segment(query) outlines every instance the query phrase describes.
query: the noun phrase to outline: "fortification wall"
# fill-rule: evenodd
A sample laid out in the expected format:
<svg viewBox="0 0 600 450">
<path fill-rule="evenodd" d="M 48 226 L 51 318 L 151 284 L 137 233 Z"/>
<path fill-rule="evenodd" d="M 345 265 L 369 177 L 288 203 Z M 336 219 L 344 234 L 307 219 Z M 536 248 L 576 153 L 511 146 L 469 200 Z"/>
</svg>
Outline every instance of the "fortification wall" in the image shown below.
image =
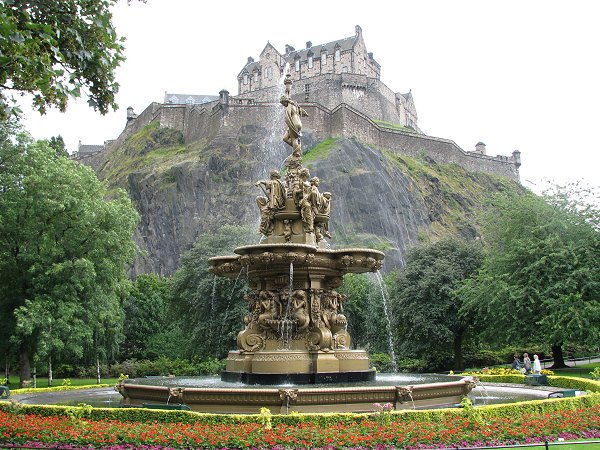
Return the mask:
<svg viewBox="0 0 600 450">
<path fill-rule="evenodd" d="M 325 139 L 331 136 L 342 137 L 354 137 L 368 144 L 414 157 L 425 154 L 440 163 L 456 163 L 468 170 L 485 172 L 510 178 L 519 182 L 518 165 L 514 158 L 509 156 L 498 156 L 494 157 L 465 151 L 451 140 L 386 128 L 374 122 L 368 115 L 345 103 L 339 104 L 332 110 L 319 103 L 301 103 L 310 115 L 303 119 L 304 128 L 309 129 L 320 139 Z M 219 133 L 237 132 L 241 127 L 250 125 L 283 130 L 282 121 L 282 106 L 275 102 L 261 102 L 246 98 L 236 98 L 228 105 L 223 105 L 216 102 L 200 106 L 180 105 L 161 105 L 154 102 L 135 119 L 129 122 L 119 138 L 108 145 L 117 147 L 128 137 L 153 120 L 159 120 L 162 126 L 182 130 L 186 144 L 202 139 L 211 139 Z M 381 95 L 381 101 L 387 102 L 386 95 Z M 381 107 L 374 101 L 371 108 Z M 327 80 L 321 80 L 327 88 Z"/>
<path fill-rule="evenodd" d="M 165 105 L 155 102 L 153 102 L 140 114 L 134 119 L 128 120 L 124 129 L 116 140 L 111 141 L 106 147 L 108 149 L 113 149 L 122 146 L 125 140 L 142 129 L 145 126 L 159 117 Z"/>
<path fill-rule="evenodd" d="M 203 138 L 210 139 L 214 137 L 218 132 L 223 122 L 223 111 L 219 106 L 218 102 L 213 102 L 202 105 L 190 107 L 186 109 L 184 119 L 184 126 L 183 130 L 185 143 L 193 142 Z"/>
<path fill-rule="evenodd" d="M 464 151 L 454 141 L 450 140 L 385 128 L 375 123 L 364 114 L 345 104 L 340 105 L 331 111 L 326 110 L 322 105 L 314 103 L 309 105 L 303 105 L 309 114 L 303 121 L 305 127 L 312 129 L 314 125 L 317 136 L 322 139 L 328 136 L 347 137 L 354 137 L 366 143 L 413 157 L 417 157 L 425 154 L 439 163 L 455 163 L 471 171 L 479 171 L 507 177 L 519 182 L 519 175 L 518 168 L 513 157 L 505 156 L 498 156 L 494 157 Z M 329 121 L 329 125 L 319 126 L 321 120 Z M 326 130 L 328 134 L 320 134 L 318 130 Z"/>
</svg>

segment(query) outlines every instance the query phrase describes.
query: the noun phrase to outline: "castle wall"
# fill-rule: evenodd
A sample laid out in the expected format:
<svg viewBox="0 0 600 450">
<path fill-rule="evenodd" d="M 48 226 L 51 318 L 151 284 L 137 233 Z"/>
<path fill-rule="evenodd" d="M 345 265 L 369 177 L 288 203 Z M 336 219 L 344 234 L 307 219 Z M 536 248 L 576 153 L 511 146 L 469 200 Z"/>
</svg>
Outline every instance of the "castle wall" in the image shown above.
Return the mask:
<svg viewBox="0 0 600 450">
<path fill-rule="evenodd" d="M 205 105 L 187 108 L 184 117 L 185 122 L 184 133 L 184 140 L 186 143 L 196 141 L 202 138 L 206 139 L 210 139 L 217 134 L 223 122 L 223 113 L 219 106 L 218 102 L 212 102 Z"/>
<path fill-rule="evenodd" d="M 348 104 L 372 118 L 396 124 L 406 124 L 406 115 L 403 110 L 403 106 L 396 101 L 396 94 L 378 79 L 356 74 L 336 74 L 321 75 L 303 79 L 294 83 L 290 93 L 293 99 L 299 102 L 310 102 L 316 100 L 327 108 L 332 109 L 343 103 Z M 280 97 L 284 90 L 281 84 L 262 90 L 240 95 L 234 98 L 246 100 L 253 99 L 257 102 L 272 102 Z"/>
<path fill-rule="evenodd" d="M 134 119 L 128 120 L 124 129 L 116 140 L 110 142 L 106 147 L 112 149 L 120 147 L 124 142 L 128 138 L 139 131 L 145 126 L 159 117 L 165 105 L 155 102 L 153 102 L 140 114 Z"/>
<path fill-rule="evenodd" d="M 518 168 L 513 157 L 503 156 L 492 157 L 462 150 L 457 144 L 450 140 L 385 128 L 372 121 L 368 115 L 345 103 L 339 104 L 332 110 L 319 103 L 301 103 L 309 115 L 303 119 L 304 128 L 309 129 L 320 139 L 325 139 L 331 136 L 342 137 L 352 137 L 371 145 L 414 157 L 425 154 L 439 163 L 454 163 L 472 171 L 480 171 L 510 178 L 519 182 Z M 281 124 L 282 106 L 275 102 L 259 102 L 239 97 L 228 105 L 222 105 L 217 102 L 200 106 L 172 105 L 164 105 L 152 104 L 136 119 L 130 122 L 118 140 L 109 145 L 116 145 L 153 120 L 160 120 L 160 125 L 182 130 L 186 144 L 202 139 L 211 139 L 219 133 L 235 133 L 243 126 L 252 125 L 272 129 L 275 118 Z M 370 109 L 379 107 L 376 97 L 368 104 Z M 387 102 L 386 95 L 381 95 L 379 101 Z M 329 89 L 325 81 L 321 80 L 325 85 L 322 89 Z"/>
<path fill-rule="evenodd" d="M 519 182 L 519 174 L 514 158 L 506 156 L 487 156 L 464 151 L 457 144 L 450 140 L 384 128 L 376 124 L 367 116 L 347 105 L 340 105 L 331 111 L 327 111 L 319 104 L 303 105 L 310 116 L 303 120 L 304 127 L 314 131 L 317 136 L 321 139 L 331 136 L 344 137 L 354 137 L 368 144 L 384 149 L 390 150 L 413 157 L 418 157 L 425 154 L 439 163 L 457 164 L 471 171 L 479 171 L 506 177 Z M 324 126 L 317 123 L 324 120 L 330 123 Z M 318 130 L 324 130 L 326 134 L 320 134 Z"/>
</svg>

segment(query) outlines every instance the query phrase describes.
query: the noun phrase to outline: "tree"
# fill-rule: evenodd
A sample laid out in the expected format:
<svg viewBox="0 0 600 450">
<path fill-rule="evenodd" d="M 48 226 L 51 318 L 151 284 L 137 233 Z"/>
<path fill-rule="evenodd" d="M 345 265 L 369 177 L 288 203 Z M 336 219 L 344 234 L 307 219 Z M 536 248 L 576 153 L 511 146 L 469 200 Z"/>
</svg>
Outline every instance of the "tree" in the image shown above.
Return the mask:
<svg viewBox="0 0 600 450">
<path fill-rule="evenodd" d="M 395 318 L 405 327 L 401 328 L 401 350 L 403 354 L 415 356 L 428 360 L 433 364 L 439 364 L 439 354 L 452 354 L 454 369 L 459 370 L 463 369 L 463 342 L 472 325 L 471 317 L 460 314 L 461 298 L 454 293 L 459 283 L 468 277 L 480 267 L 483 258 L 481 244 L 475 241 L 469 242 L 455 238 L 448 238 L 440 241 L 425 244 L 412 248 L 407 255 L 406 265 L 400 273 L 396 288 L 392 294 Z"/>
<path fill-rule="evenodd" d="M 55 150 L 57 156 L 64 156 L 68 157 L 69 155 L 65 145 L 64 140 L 61 135 L 57 135 L 59 136 L 54 136 L 50 138 L 48 145 Z"/>
<path fill-rule="evenodd" d="M 363 274 L 346 274 L 343 278 L 343 283 L 337 291 L 347 296 L 347 300 L 343 304 L 343 312 L 348 320 L 348 330 L 352 338 L 355 347 L 368 349 L 370 353 L 392 353 L 387 336 L 387 324 L 385 318 L 381 288 L 374 276 Z"/>
<path fill-rule="evenodd" d="M 529 193 L 525 195 L 498 195 L 493 202 L 495 209 L 484 216 L 483 236 L 487 247 L 486 257 L 481 271 L 461 288 L 461 294 L 465 299 L 465 310 L 475 314 L 480 320 L 483 335 L 493 342 L 515 344 L 535 343 L 551 347 L 554 358 L 554 367 L 565 367 L 561 347 L 568 343 L 596 345 L 600 334 L 600 270 L 598 264 L 600 260 L 600 215 L 597 207 L 572 186 L 568 188 L 557 188 L 541 197 Z"/>
<path fill-rule="evenodd" d="M 123 39 L 118 36 L 111 21 L 112 15 L 109 9 L 117 0 L 71 0 L 49 1 L 4 0 L 0 5 L 0 81 L 0 119 L 4 119 L 12 113 L 19 113 L 9 104 L 15 102 L 3 91 L 11 91 L 15 93 L 29 93 L 33 95 L 33 107 L 43 114 L 49 106 L 58 107 L 60 111 L 65 111 L 69 97 L 80 97 L 83 91 L 87 94 L 89 104 L 104 115 L 111 107 L 116 110 L 115 97 L 119 87 L 115 80 L 114 72 L 123 60 Z"/>
<path fill-rule="evenodd" d="M 168 315 L 168 300 L 170 293 L 170 279 L 153 274 L 143 274 L 138 276 L 132 284 L 132 288 L 124 304 L 126 326 L 124 331 L 125 339 L 120 352 L 120 356 L 125 359 L 143 359 L 148 357 L 148 344 L 152 341 L 156 344 L 154 337 L 169 330 L 173 321 Z M 152 355 L 155 356 L 174 356 L 170 355 Z"/>
<path fill-rule="evenodd" d="M 214 276 L 209 270 L 208 258 L 232 253 L 235 248 L 255 240 L 256 231 L 246 226 L 226 225 L 216 231 L 201 235 L 190 251 L 183 255 L 180 267 L 173 276 L 173 295 L 171 303 L 174 320 L 180 320 L 188 343 L 188 353 L 202 357 L 212 357 L 223 358 L 235 345 L 237 334 L 243 328 L 243 318 L 248 311 L 248 306 L 243 297 L 248 290 L 246 279 L 240 271 L 237 280 Z"/>
<path fill-rule="evenodd" d="M 81 357 L 86 349 L 115 346 L 122 336 L 122 301 L 127 289 L 126 265 L 134 259 L 135 247 L 132 238 L 138 216 L 125 192 L 119 191 L 112 200 L 105 200 L 107 190 L 91 169 L 56 154 L 46 141 L 34 141 L 24 133 L 16 134 L 9 122 L 0 122 L 0 311 L 3 317 L 2 342 L 10 341 L 20 360 L 20 373 L 22 381 L 29 379 L 29 361 L 34 354 L 50 363 L 53 357 L 70 356 Z"/>
</svg>

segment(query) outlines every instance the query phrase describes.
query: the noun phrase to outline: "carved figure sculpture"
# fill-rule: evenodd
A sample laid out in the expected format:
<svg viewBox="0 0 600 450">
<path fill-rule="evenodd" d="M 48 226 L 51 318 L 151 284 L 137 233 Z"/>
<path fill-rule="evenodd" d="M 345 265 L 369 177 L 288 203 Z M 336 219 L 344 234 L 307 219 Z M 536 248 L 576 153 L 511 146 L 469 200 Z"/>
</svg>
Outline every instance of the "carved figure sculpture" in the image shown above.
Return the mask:
<svg viewBox="0 0 600 450">
<path fill-rule="evenodd" d="M 273 169 L 270 174 L 270 180 L 261 180 L 255 183 L 255 185 L 262 188 L 268 200 L 268 207 L 273 211 L 277 211 L 285 206 L 285 200 L 286 196 L 285 192 L 285 188 L 280 178 L 279 170 Z"/>
<path fill-rule="evenodd" d="M 301 132 L 302 126 L 301 117 L 307 117 L 309 114 L 287 95 L 281 97 L 280 102 L 285 108 L 285 120 L 288 128 L 283 138 L 283 141 L 292 147 L 294 156 L 298 157 L 302 155 L 300 137 L 302 136 Z"/>
<path fill-rule="evenodd" d="M 293 300 L 292 301 L 292 318 L 295 319 L 297 326 L 297 331 L 300 332 L 304 331 L 309 326 L 310 318 L 307 312 L 307 295 L 306 291 L 302 290 L 295 290 L 292 296 Z"/>
<path fill-rule="evenodd" d="M 322 319 L 325 326 L 331 330 L 333 334 L 334 334 L 343 329 L 347 323 L 345 315 L 338 313 L 338 310 L 341 306 L 341 302 L 344 298 L 343 296 L 335 291 L 330 291 L 323 296 L 322 315 Z"/>
<path fill-rule="evenodd" d="M 314 214 L 317 214 L 322 208 L 323 201 L 323 197 L 318 188 L 320 184 L 320 181 L 318 177 L 314 177 L 310 179 L 309 200 Z"/>
<path fill-rule="evenodd" d="M 269 207 L 269 203 L 267 197 L 261 196 L 256 197 L 256 202 L 259 208 L 260 212 L 260 219 L 259 232 L 264 235 L 267 236 L 271 234 L 273 230 L 273 215 L 271 210 Z"/>
<path fill-rule="evenodd" d="M 262 290 L 259 295 L 259 304 L 261 312 L 258 317 L 258 322 L 260 326 L 264 329 L 270 329 L 270 321 L 279 317 L 279 306 L 275 299 L 275 295 L 271 291 Z"/>
<path fill-rule="evenodd" d="M 291 220 L 287 219 L 283 220 L 284 226 L 284 230 L 283 235 L 286 242 L 290 242 L 292 235 L 292 227 Z"/>
</svg>

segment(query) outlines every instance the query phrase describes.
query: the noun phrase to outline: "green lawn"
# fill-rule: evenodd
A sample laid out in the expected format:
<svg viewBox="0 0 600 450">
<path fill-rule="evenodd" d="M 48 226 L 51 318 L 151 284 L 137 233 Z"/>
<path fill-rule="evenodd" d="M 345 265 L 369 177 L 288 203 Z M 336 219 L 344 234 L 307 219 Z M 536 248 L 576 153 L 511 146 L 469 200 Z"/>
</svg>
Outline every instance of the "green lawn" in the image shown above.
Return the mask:
<svg viewBox="0 0 600 450">
<path fill-rule="evenodd" d="M 557 450 L 600 450 L 600 441 L 596 442 L 588 443 L 572 444 L 569 442 L 550 442 L 548 447 Z M 546 448 L 544 444 L 537 446 L 528 446 L 527 449 L 541 450 Z"/>
<path fill-rule="evenodd" d="M 94 385 L 98 384 L 96 378 L 70 378 L 70 385 L 75 386 L 79 386 Z M 18 377 L 12 376 L 9 381 L 9 389 L 16 389 L 20 387 L 19 384 Z M 48 387 L 47 378 L 45 377 L 37 377 L 37 388 L 44 388 Z M 102 378 L 101 381 L 102 384 L 116 384 L 118 380 L 117 378 Z M 63 386 L 64 378 L 54 378 L 53 380 L 52 387 Z M 33 380 L 31 380 L 30 388 L 33 388 Z"/>
<path fill-rule="evenodd" d="M 563 376 L 567 376 L 587 378 L 591 378 L 590 374 L 594 369 L 596 367 L 600 367 L 600 363 L 592 363 L 590 364 L 584 364 L 571 367 L 567 369 L 551 369 L 556 375 Z M 572 365 L 572 363 L 567 363 L 567 365 Z"/>
</svg>

